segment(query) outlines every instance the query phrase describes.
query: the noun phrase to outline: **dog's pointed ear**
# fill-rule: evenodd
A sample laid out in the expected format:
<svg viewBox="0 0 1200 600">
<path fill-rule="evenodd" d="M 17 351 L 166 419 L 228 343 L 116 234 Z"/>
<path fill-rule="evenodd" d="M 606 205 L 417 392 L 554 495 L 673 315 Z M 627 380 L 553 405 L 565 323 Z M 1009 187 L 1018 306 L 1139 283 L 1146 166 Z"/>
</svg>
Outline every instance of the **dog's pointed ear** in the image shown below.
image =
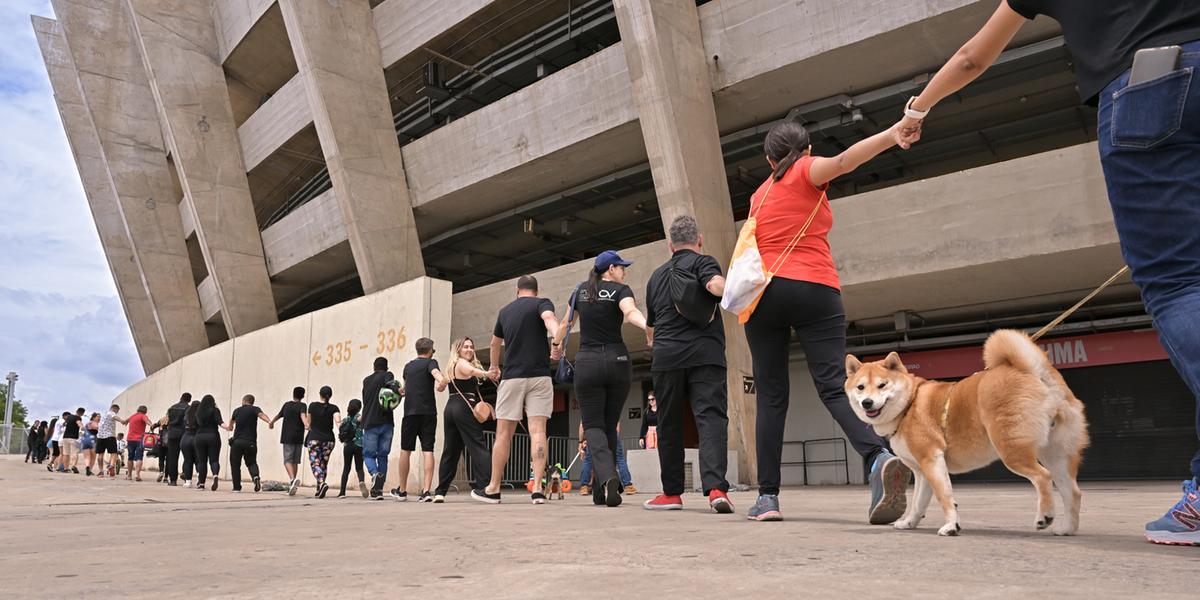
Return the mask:
<svg viewBox="0 0 1200 600">
<path fill-rule="evenodd" d="M 892 371 L 897 371 L 903 373 L 907 373 L 907 370 L 902 360 L 896 352 L 890 352 L 884 360 L 884 367 Z"/>
<path fill-rule="evenodd" d="M 854 356 L 855 355 L 847 354 L 845 361 L 845 365 L 847 378 L 853 377 L 856 372 L 860 369 L 862 365 L 861 361 Z"/>
</svg>

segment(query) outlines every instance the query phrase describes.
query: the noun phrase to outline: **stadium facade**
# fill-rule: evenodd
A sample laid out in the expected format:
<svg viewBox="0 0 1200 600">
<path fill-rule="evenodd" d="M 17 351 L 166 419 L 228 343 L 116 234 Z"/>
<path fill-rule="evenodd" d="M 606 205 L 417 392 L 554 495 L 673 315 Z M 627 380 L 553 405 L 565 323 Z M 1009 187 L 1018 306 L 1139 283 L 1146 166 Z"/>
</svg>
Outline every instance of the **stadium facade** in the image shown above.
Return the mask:
<svg viewBox="0 0 1200 600">
<path fill-rule="evenodd" d="M 433 336 L 445 355 L 451 338 L 469 334 L 485 348 L 496 313 L 515 293 L 515 277 L 532 272 L 560 308 L 596 253 L 614 247 L 635 262 L 630 283 L 641 298 L 649 274 L 667 255 L 663 227 L 679 213 L 697 216 L 709 252 L 726 262 L 751 193 L 767 175 L 760 144 L 768 127 L 784 118 L 808 124 L 818 153 L 832 153 L 895 122 L 904 103 L 989 15 L 997 0 L 817 0 L 147 0 L 52 0 L 56 19 L 32 18 L 68 139 L 147 379 L 126 394 L 160 409 L 186 391 L 215 394 L 230 409 L 248 392 L 272 413 L 294 385 L 332 382 L 344 406 L 378 351 L 402 363 L 418 333 Z M 952 378 L 972 373 L 983 337 L 997 327 L 1039 327 L 1122 265 L 1097 154 L 1094 110 L 1079 104 L 1070 57 L 1052 20 L 1030 22 L 992 70 L 930 116 L 923 141 L 909 152 L 892 151 L 833 184 L 833 245 L 843 284 L 852 352 L 870 356 L 898 349 L 920 374 Z M 1192 452 L 1191 399 L 1158 345 L 1135 288 L 1123 280 L 1066 323 L 1045 346 L 1087 405 L 1094 443 L 1084 477 L 1168 477 Z M 862 466 L 815 395 L 798 345 L 793 353 L 784 483 L 861 482 Z M 744 338 L 728 318 L 731 442 L 743 480 L 752 481 L 754 390 Z M 649 351 L 640 335 L 626 331 L 638 376 L 622 426 L 627 446 L 633 441 L 648 384 Z M 551 435 L 572 438 L 579 415 L 567 388 L 557 400 Z M 354 336 L 333 330 L 353 322 Z"/>
</svg>

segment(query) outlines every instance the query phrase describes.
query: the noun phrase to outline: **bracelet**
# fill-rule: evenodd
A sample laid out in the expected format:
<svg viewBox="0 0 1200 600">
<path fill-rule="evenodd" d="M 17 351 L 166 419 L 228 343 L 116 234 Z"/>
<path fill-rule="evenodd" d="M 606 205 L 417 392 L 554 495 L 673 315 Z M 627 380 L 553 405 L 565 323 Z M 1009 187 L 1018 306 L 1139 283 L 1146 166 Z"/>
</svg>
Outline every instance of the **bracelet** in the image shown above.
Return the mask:
<svg viewBox="0 0 1200 600">
<path fill-rule="evenodd" d="M 924 120 L 928 115 L 931 110 L 921 111 L 913 108 L 912 105 L 917 98 L 916 96 L 912 96 L 907 102 L 904 109 L 904 113 L 907 117 L 918 120 Z"/>
</svg>

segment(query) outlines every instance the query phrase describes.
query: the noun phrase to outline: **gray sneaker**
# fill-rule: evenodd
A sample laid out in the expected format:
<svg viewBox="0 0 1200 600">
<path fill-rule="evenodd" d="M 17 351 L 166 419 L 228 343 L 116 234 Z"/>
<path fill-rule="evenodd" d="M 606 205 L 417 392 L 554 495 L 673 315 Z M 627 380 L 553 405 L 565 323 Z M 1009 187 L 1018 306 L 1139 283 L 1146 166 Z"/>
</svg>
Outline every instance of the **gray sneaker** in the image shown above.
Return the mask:
<svg viewBox="0 0 1200 600">
<path fill-rule="evenodd" d="M 747 516 L 749 520 L 762 521 L 782 521 L 783 518 L 779 508 L 779 501 L 777 495 L 762 494 L 758 496 L 756 503 L 750 508 Z"/>
<path fill-rule="evenodd" d="M 870 475 L 871 503 L 869 511 L 869 524 L 880 525 L 893 523 L 903 515 L 906 509 L 906 489 L 912 474 L 910 469 L 897 457 L 885 450 L 878 455 L 873 463 Z"/>
</svg>

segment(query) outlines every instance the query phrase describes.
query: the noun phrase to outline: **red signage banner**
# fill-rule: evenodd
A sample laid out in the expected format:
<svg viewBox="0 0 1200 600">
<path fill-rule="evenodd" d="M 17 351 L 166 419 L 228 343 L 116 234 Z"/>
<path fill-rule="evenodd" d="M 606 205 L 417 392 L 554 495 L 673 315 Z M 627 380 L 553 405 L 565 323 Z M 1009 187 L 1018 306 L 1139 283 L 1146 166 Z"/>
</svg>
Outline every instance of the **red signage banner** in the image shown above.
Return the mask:
<svg viewBox="0 0 1200 600">
<path fill-rule="evenodd" d="M 1057 369 L 1064 369 L 1167 360 L 1169 356 L 1159 343 L 1157 333 L 1152 330 L 1141 330 L 1044 339 L 1037 342 Z M 975 346 L 912 352 L 900 352 L 901 357 L 909 371 L 928 379 L 938 379 L 964 377 L 983 369 L 982 356 L 982 345 Z M 879 360 L 882 356 L 874 356 L 866 360 Z"/>
</svg>

